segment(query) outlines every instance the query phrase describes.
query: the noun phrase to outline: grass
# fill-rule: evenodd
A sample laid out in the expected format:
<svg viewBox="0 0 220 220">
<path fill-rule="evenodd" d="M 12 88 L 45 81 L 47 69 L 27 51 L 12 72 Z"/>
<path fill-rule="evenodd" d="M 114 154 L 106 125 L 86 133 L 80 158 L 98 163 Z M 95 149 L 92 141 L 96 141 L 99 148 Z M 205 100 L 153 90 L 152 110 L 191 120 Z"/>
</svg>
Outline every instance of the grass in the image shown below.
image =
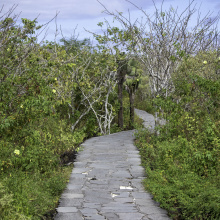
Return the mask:
<svg viewBox="0 0 220 220">
<path fill-rule="evenodd" d="M 0 176 L 4 179 L 1 184 L 2 193 L 0 201 L 1 220 L 16 219 L 51 219 L 54 213 L 59 201 L 60 195 L 65 188 L 72 170 L 73 166 L 68 166 L 66 167 L 60 167 L 59 169 L 51 171 L 51 170 L 46 173 L 25 173 L 20 170 L 15 171 L 10 173 L 9 176 Z M 9 196 L 10 200 L 7 200 Z M 8 201 L 8 204 L 5 203 Z"/>
</svg>

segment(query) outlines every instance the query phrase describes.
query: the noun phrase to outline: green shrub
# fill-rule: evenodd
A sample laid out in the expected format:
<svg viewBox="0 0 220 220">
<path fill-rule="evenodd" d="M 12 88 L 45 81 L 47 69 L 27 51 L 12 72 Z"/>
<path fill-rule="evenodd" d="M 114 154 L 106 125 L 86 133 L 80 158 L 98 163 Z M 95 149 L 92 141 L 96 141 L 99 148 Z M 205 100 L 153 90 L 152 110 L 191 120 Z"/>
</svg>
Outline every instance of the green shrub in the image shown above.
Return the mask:
<svg viewBox="0 0 220 220">
<path fill-rule="evenodd" d="M 220 116 L 219 112 L 220 100 L 220 79 L 215 75 L 217 71 L 219 59 L 215 60 L 215 54 L 207 55 L 208 63 L 200 63 L 200 71 L 195 71 L 195 65 L 198 69 L 198 61 L 197 57 L 190 58 L 180 66 L 179 72 L 173 78 L 175 88 L 175 92 L 168 97 L 156 97 L 153 101 L 161 117 L 166 118 L 166 123 L 163 127 L 158 127 L 156 134 L 151 134 L 147 131 L 139 131 L 136 135 L 136 143 L 140 151 L 142 159 L 142 164 L 145 166 L 148 178 L 144 182 L 146 188 L 151 191 L 155 199 L 160 202 L 162 207 L 166 208 L 174 219 L 220 219 L 220 177 L 219 173 L 220 167 Z M 203 55 L 199 54 L 199 57 Z"/>
<path fill-rule="evenodd" d="M 194 143 L 188 142 L 186 138 L 179 137 L 171 141 L 164 141 L 160 142 L 152 141 L 152 136 L 142 131 L 138 133 L 136 143 L 140 151 L 142 158 L 142 162 L 146 169 L 147 177 L 144 182 L 145 187 L 153 193 L 155 200 L 160 202 L 162 207 L 168 210 L 171 215 L 174 219 L 218 219 L 220 216 L 220 207 L 219 168 L 219 155 L 215 155 L 206 157 Z M 198 154 L 204 155 L 202 158 L 196 158 Z"/>
<path fill-rule="evenodd" d="M 20 219 L 15 217 L 11 218 L 12 214 L 15 216 L 22 216 L 21 220 L 22 219 L 40 219 L 51 210 L 55 210 L 56 205 L 57 206 L 60 195 L 66 186 L 67 179 L 69 174 L 72 169 L 72 166 L 64 169 L 53 170 L 48 170 L 48 172 L 43 174 L 39 173 L 25 173 L 21 170 L 11 172 L 9 176 L 4 178 L 3 182 L 6 187 L 7 191 L 1 200 L 0 199 L 1 209 L 3 206 L 3 212 L 1 212 L 2 219 Z M 12 194 L 7 192 L 14 192 Z"/>
<path fill-rule="evenodd" d="M 4 26 L 1 22 L 0 41 L 4 41 L 0 51 L 1 56 L 0 61 L 0 164 L 0 219 L 39 219 L 49 211 L 54 210 L 57 205 L 59 196 L 62 191 L 65 187 L 67 180 L 67 175 L 72 171 L 68 168 L 62 168 L 60 156 L 65 152 L 75 150 L 86 135 L 82 133 L 77 132 L 73 135 L 70 129 L 68 120 L 62 118 L 59 112 L 56 108 L 57 102 L 55 95 L 51 87 L 54 80 L 50 78 L 48 73 L 55 75 L 56 67 L 52 70 L 48 68 L 48 63 L 47 58 L 50 54 L 48 50 L 42 46 L 38 45 L 33 35 L 37 22 L 23 19 L 23 27 L 18 27 L 12 19 L 8 18 L 2 22 L 11 21 Z"/>
</svg>

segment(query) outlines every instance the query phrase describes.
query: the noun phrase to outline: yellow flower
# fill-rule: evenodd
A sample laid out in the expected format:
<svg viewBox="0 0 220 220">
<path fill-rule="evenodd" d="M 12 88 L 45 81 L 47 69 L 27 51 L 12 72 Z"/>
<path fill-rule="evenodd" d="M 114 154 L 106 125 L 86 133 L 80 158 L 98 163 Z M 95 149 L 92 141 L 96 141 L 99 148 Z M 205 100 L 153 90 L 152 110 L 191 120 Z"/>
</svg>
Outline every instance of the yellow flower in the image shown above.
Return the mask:
<svg viewBox="0 0 220 220">
<path fill-rule="evenodd" d="M 55 81 L 57 81 L 57 78 L 55 78 Z"/>
<path fill-rule="evenodd" d="M 54 89 L 51 91 L 54 93 L 56 93 L 56 90 Z"/>
<path fill-rule="evenodd" d="M 20 150 L 14 150 L 14 152 L 17 156 L 18 155 L 20 154 Z"/>
<path fill-rule="evenodd" d="M 23 105 L 20 105 L 21 108 L 23 108 Z"/>
<path fill-rule="evenodd" d="M 207 63 L 206 59 L 204 62 L 203 60 L 203 64 L 207 64 Z"/>
</svg>

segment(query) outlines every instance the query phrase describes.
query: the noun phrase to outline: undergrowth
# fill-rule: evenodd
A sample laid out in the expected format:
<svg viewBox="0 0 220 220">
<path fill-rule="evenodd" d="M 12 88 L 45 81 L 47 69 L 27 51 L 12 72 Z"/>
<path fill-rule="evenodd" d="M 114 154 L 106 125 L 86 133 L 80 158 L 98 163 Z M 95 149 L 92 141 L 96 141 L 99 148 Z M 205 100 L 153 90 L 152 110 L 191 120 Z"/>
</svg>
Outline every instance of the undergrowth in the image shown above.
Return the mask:
<svg viewBox="0 0 220 220">
<path fill-rule="evenodd" d="M 170 215 L 174 219 L 192 219 L 196 220 L 209 219 L 220 219 L 220 177 L 219 173 L 220 167 L 220 116 L 219 112 L 220 83 L 219 79 L 216 74 L 214 79 L 210 74 L 206 77 L 199 73 L 192 73 L 193 67 L 187 62 L 187 69 L 182 66 L 182 70 L 174 77 L 175 88 L 175 92 L 168 97 L 158 96 L 153 100 L 161 117 L 166 119 L 166 124 L 162 127 L 158 127 L 154 134 L 146 130 L 139 130 L 136 134 L 136 144 L 140 151 L 142 163 L 146 170 L 147 177 L 144 181 L 144 185 L 153 195 L 155 200 L 159 202 L 163 208 L 167 209 Z M 219 65 L 215 65 L 217 70 L 213 69 L 213 75 L 219 69 Z"/>
</svg>

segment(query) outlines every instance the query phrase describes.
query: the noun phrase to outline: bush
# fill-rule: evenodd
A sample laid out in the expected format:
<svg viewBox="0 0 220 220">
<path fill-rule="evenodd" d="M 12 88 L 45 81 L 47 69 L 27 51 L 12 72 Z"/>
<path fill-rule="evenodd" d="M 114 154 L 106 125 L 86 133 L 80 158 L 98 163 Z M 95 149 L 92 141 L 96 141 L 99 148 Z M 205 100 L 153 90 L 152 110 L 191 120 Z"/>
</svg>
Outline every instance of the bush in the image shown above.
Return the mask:
<svg viewBox="0 0 220 220">
<path fill-rule="evenodd" d="M 219 184 L 220 180 L 218 172 L 220 167 L 219 159 L 219 147 L 215 149 L 213 154 L 209 153 L 203 153 L 204 149 L 200 149 L 195 144 L 180 136 L 178 138 L 168 141 L 164 141 L 158 142 L 147 133 L 143 132 L 138 132 L 136 143 L 140 151 L 142 158 L 142 162 L 146 169 L 147 178 L 144 182 L 145 187 L 153 193 L 155 200 L 160 202 L 162 207 L 168 210 L 171 216 L 175 219 L 218 219 L 220 216 L 220 191 Z"/>
<path fill-rule="evenodd" d="M 58 69 L 62 66 L 60 61 L 55 59 L 49 47 L 55 45 L 39 45 L 34 32 L 40 28 L 35 20 L 22 19 L 22 25 L 16 25 L 17 16 L 10 18 L 7 13 L 1 16 L 0 27 L 0 42 L 1 46 L 0 55 L 0 157 L 0 219 L 40 219 L 51 210 L 54 210 L 58 203 L 59 196 L 65 186 L 72 167 L 65 168 L 60 158 L 65 152 L 76 151 L 79 145 L 87 135 L 85 130 L 77 131 L 73 134 L 70 128 L 71 125 L 68 116 L 63 116 L 63 109 L 59 109 L 60 101 L 57 96 L 54 86 L 57 82 L 56 76 Z M 57 46 L 58 51 L 60 52 L 62 46 Z M 65 103 L 68 100 L 61 100 Z M 63 58 L 61 52 L 59 56 Z M 12 13 L 13 9 L 8 14 Z"/>
<path fill-rule="evenodd" d="M 220 177 L 219 173 L 220 167 L 220 116 L 219 112 L 220 96 L 220 79 L 214 75 L 218 67 L 218 60 L 212 59 L 213 63 L 209 60 L 211 67 L 206 66 L 200 69 L 205 72 L 193 72 L 194 68 L 194 60 L 198 61 L 196 57 L 190 59 L 180 67 L 178 74 L 174 76 L 175 91 L 172 95 L 166 98 L 158 96 L 154 101 L 154 105 L 157 106 L 161 116 L 166 119 L 166 124 L 162 127 L 158 127 L 156 134 L 151 134 L 146 131 L 139 131 L 136 135 L 137 140 L 136 143 L 140 151 L 143 165 L 145 166 L 148 177 L 144 182 L 146 188 L 151 191 L 155 199 L 160 202 L 162 207 L 168 210 L 173 219 L 220 219 Z M 208 76 L 207 68 L 211 68 L 210 75 Z"/>
</svg>

